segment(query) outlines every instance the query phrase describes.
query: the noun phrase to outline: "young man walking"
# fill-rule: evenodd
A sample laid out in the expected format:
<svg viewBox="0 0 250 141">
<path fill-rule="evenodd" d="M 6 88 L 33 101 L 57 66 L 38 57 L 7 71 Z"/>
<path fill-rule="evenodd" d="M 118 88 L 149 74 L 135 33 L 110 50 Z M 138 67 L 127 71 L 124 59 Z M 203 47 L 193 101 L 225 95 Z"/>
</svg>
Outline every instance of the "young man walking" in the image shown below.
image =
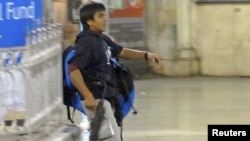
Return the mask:
<svg viewBox="0 0 250 141">
<path fill-rule="evenodd" d="M 130 49 L 121 46 L 112 41 L 108 36 L 102 33 L 106 30 L 107 23 L 106 8 L 102 3 L 92 2 L 85 4 L 80 10 L 79 15 L 81 24 L 84 25 L 84 30 L 77 36 L 75 49 L 76 51 L 75 56 L 70 60 L 69 65 L 69 72 L 72 82 L 75 87 L 81 94 L 84 100 L 83 102 L 83 106 L 89 120 L 95 116 L 95 110 L 98 103 L 102 97 L 105 89 L 104 100 L 104 106 L 105 113 L 104 117 L 109 121 L 112 129 L 112 135 L 104 137 L 106 141 L 121 141 L 119 127 L 116 121 L 113 110 L 114 104 L 116 104 L 118 93 L 116 86 L 117 86 L 114 72 L 113 67 L 110 61 L 110 58 L 115 56 L 127 59 L 145 59 L 152 60 L 159 64 L 160 60 L 157 55 L 149 52 Z M 102 83 L 103 82 L 105 83 L 105 88 Z"/>
</svg>

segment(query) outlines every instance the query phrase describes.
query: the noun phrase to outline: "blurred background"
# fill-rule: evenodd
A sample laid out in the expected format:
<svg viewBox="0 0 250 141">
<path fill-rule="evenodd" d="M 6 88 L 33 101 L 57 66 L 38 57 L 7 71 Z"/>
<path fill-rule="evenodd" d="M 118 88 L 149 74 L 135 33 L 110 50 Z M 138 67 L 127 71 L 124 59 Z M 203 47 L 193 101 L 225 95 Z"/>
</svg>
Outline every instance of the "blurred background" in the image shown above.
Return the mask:
<svg viewBox="0 0 250 141">
<path fill-rule="evenodd" d="M 247 59 L 249 55 L 249 36 L 247 30 L 249 23 L 247 16 L 249 15 L 249 0 L 228 0 L 224 1 L 220 0 L 158 0 L 127 0 L 123 1 L 119 0 L 107 0 L 106 3 L 109 3 L 109 29 L 107 32 L 117 40 L 117 42 L 127 47 L 150 51 L 158 54 L 162 60 L 162 64 L 160 68 L 152 66 L 155 72 L 168 76 L 191 76 L 195 75 L 216 76 L 249 76 L 250 72 L 250 66 Z M 53 1 L 54 17 L 55 21 L 62 23 L 64 31 L 63 47 L 73 43 L 76 33 L 79 32 L 79 26 L 72 17 L 72 12 L 68 9 L 76 0 L 65 1 L 61 0 Z M 139 74 L 147 72 L 148 68 L 141 62 L 141 66 L 137 66 L 131 65 L 134 72 Z"/>
<path fill-rule="evenodd" d="M 151 140 L 164 141 L 168 138 L 172 140 L 194 140 L 201 141 L 206 140 L 206 126 L 210 123 L 247 123 L 249 100 L 248 92 L 249 88 L 250 64 L 248 60 L 250 55 L 250 34 L 247 30 L 250 26 L 250 22 L 248 18 L 250 14 L 250 0 L 94 0 L 105 4 L 107 8 L 108 21 L 107 34 L 124 47 L 152 52 L 158 54 L 162 62 L 159 66 L 150 61 L 140 60 L 136 61 L 122 60 L 131 70 L 135 78 L 137 97 L 135 105 L 142 109 L 142 114 L 148 118 L 144 120 L 142 115 L 137 118 L 129 116 L 125 123 L 125 135 L 129 141 Z M 76 35 L 81 31 L 78 15 L 79 8 L 90 0 L 2 0 L 0 6 L 0 140 L 6 141 L 61 140 L 75 140 L 80 133 L 88 136 L 88 133 L 68 123 L 62 101 L 61 53 L 63 49 L 74 44 Z M 76 114 L 77 122 L 85 122 L 83 115 Z M 154 125 L 160 121 L 166 121 L 162 124 Z M 143 128 L 145 133 L 138 131 Z M 156 118 L 152 115 L 159 114 Z"/>
</svg>

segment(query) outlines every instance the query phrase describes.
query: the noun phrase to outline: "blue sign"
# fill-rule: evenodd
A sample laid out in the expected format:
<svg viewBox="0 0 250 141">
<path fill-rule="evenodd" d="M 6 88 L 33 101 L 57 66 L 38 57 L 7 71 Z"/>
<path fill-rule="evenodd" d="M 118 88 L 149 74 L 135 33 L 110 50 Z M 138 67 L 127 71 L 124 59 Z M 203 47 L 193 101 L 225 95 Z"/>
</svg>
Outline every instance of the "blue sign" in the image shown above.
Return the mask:
<svg viewBox="0 0 250 141">
<path fill-rule="evenodd" d="M 0 48 L 16 47 L 20 46 L 24 46 L 26 43 L 26 34 L 33 28 L 37 27 L 37 22 L 35 21 L 39 20 L 42 21 L 43 14 L 42 5 L 42 0 L 1 0 L 0 3 Z"/>
</svg>

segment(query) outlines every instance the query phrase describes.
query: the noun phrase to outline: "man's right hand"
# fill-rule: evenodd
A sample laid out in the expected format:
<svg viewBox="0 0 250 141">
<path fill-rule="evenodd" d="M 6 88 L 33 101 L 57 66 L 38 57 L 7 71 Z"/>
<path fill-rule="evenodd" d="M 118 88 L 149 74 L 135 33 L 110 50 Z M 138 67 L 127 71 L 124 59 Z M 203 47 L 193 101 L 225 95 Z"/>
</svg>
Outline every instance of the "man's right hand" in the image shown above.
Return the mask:
<svg viewBox="0 0 250 141">
<path fill-rule="evenodd" d="M 92 111 L 95 110 L 97 104 L 95 99 L 93 95 L 86 85 L 84 81 L 81 73 L 78 67 L 73 64 L 70 64 L 71 67 L 69 69 L 70 74 L 69 74 L 73 84 L 77 89 L 80 92 L 78 93 L 84 94 L 81 96 L 83 96 L 85 100 L 84 101 L 85 104 L 84 105 L 86 108 Z"/>
<path fill-rule="evenodd" d="M 85 107 L 90 110 L 93 111 L 95 110 L 97 104 L 95 98 L 94 99 L 93 95 L 86 97 L 84 101 Z"/>
</svg>

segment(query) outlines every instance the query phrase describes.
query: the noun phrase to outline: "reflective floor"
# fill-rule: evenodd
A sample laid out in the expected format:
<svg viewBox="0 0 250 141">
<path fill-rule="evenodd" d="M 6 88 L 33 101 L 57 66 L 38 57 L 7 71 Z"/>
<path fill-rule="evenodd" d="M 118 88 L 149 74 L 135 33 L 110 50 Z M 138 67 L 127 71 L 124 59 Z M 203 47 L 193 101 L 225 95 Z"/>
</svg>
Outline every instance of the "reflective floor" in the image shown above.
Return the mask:
<svg viewBox="0 0 250 141">
<path fill-rule="evenodd" d="M 207 141 L 207 128 L 208 124 L 250 124 L 250 77 L 232 77 L 228 78 L 222 77 L 204 77 L 182 78 L 162 78 L 154 77 L 150 79 L 141 79 L 135 81 L 136 93 L 136 98 L 134 104 L 135 108 L 138 110 L 138 114 L 134 116 L 131 112 L 125 119 L 124 122 L 123 135 L 124 141 Z M 77 112 L 73 118 L 77 122 L 81 122 L 81 116 Z M 88 141 L 86 135 L 89 135 L 88 132 L 81 132 L 85 137 L 82 137 L 81 141 Z M 64 122 L 69 123 L 69 122 L 66 118 L 66 107 L 63 116 Z M 3 141 L 7 141 L 5 138 Z"/>
<path fill-rule="evenodd" d="M 139 112 L 138 115 L 129 114 L 124 121 L 124 126 L 123 133 L 124 141 L 201 141 L 207 141 L 207 124 L 250 124 L 250 78 L 239 78 L 241 77 L 225 78 L 198 77 L 196 78 L 159 78 L 140 80 L 136 80 L 135 84 L 136 88 L 136 100 L 134 104 Z"/>
</svg>

